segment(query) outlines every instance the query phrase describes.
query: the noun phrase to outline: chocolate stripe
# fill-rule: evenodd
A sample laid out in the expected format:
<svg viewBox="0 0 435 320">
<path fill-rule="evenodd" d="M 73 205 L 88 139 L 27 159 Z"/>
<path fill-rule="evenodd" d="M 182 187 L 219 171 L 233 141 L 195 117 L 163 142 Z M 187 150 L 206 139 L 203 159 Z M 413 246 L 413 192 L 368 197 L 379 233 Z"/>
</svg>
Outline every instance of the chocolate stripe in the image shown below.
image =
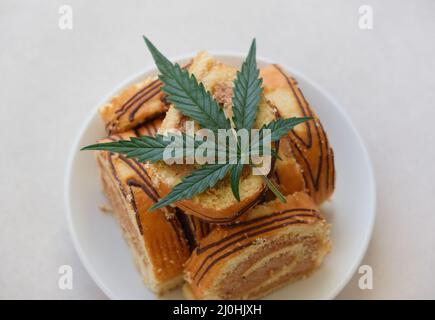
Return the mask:
<svg viewBox="0 0 435 320">
<path fill-rule="evenodd" d="M 156 79 L 151 82 L 145 86 L 136 93 L 125 102 L 116 112 L 118 115 L 122 115 L 126 113 L 131 106 L 137 102 L 140 99 L 145 96 L 151 91 L 157 87 L 162 85 L 161 81 L 158 79 Z"/>
<path fill-rule="evenodd" d="M 135 218 L 141 235 L 143 235 L 143 229 L 139 214 L 139 213 L 135 197 L 132 187 L 136 187 L 136 185 L 130 185 L 128 181 L 127 180 L 127 184 L 129 185 L 130 192 L 132 199 L 131 203 L 134 211 L 135 213 Z M 146 192 L 145 189 L 144 191 Z"/>
<path fill-rule="evenodd" d="M 160 90 L 163 84 L 159 79 L 155 79 L 146 85 L 141 89 L 130 97 L 122 106 L 115 111 L 116 117 L 110 121 L 105 125 L 106 129 L 111 133 L 116 125 L 120 118 L 132 108 L 136 106 L 129 116 L 129 121 L 132 122 L 137 112 L 142 106 L 145 103 L 156 96 L 157 94 L 162 93 L 161 101 L 166 105 L 164 101 L 164 93 Z M 184 66 L 183 67 L 184 69 L 189 67 L 192 63 L 191 61 Z"/>
<path fill-rule="evenodd" d="M 296 93 L 295 89 L 290 79 L 281 69 L 277 64 L 273 64 L 273 65 L 285 79 L 294 96 L 295 97 L 300 110 L 302 113 L 304 117 L 310 117 L 312 116 L 312 112 L 309 108 L 304 108 L 301 101 L 299 97 Z M 307 130 L 308 134 L 307 134 L 309 141 L 307 142 L 301 137 L 292 129 L 292 131 L 296 138 L 308 148 L 310 148 L 312 143 L 311 127 L 310 126 L 308 122 L 306 122 L 302 124 L 305 125 Z"/>
<path fill-rule="evenodd" d="M 135 213 L 135 218 L 141 235 L 143 235 L 143 227 L 141 221 L 137 204 L 132 187 L 139 188 L 154 202 L 157 202 L 159 198 L 158 194 L 151 184 L 150 178 L 140 163 L 132 159 L 128 159 L 121 155 L 117 155 L 119 159 L 120 159 L 132 169 L 143 181 L 143 183 L 137 181 L 131 178 L 126 181 L 129 188 L 132 201 L 128 201 L 126 192 L 124 189 L 113 162 L 112 158 L 115 154 L 108 152 L 108 158 L 112 174 L 116 180 L 123 197 L 127 202 L 131 203 L 133 210 Z M 180 242 L 186 241 L 185 233 L 184 233 L 180 222 L 176 217 L 166 219 L 170 224 Z M 113 136 L 108 138 L 109 140 L 116 141 Z M 123 138 L 117 134 L 118 140 Z"/>
<path fill-rule="evenodd" d="M 144 97 L 136 103 L 134 108 L 133 109 L 130 113 L 128 118 L 130 122 L 133 122 L 136 114 L 140 109 L 143 105 L 143 104 L 147 102 L 156 96 L 161 93 L 161 86 L 158 86 L 153 92 L 149 93 L 149 95 L 145 97 Z"/>
<path fill-rule="evenodd" d="M 185 211 L 190 211 L 201 217 L 201 219 L 202 219 L 210 223 L 223 224 L 232 222 L 235 219 L 245 213 L 259 202 L 262 196 L 267 190 L 268 189 L 264 188 L 263 189 L 258 197 L 254 199 L 236 213 L 233 217 L 227 218 L 221 218 L 211 217 L 191 208 L 184 203 L 182 205 L 178 205 Z"/>
<path fill-rule="evenodd" d="M 201 238 L 205 236 L 207 234 L 205 230 L 206 226 L 203 222 L 199 221 L 198 222 L 200 229 L 200 234 Z"/>
<path fill-rule="evenodd" d="M 141 171 L 137 167 L 141 168 L 141 164 L 138 162 L 132 159 L 128 159 L 122 155 L 118 155 L 120 159 L 132 169 L 142 180 L 147 186 L 152 194 L 153 194 L 153 200 L 157 201 L 160 197 L 157 191 L 152 184 L 152 183 L 148 175 L 144 175 L 143 173 L 147 174 L 145 170 Z"/>
<path fill-rule="evenodd" d="M 199 246 L 196 250 L 197 254 L 199 255 L 207 251 L 212 248 L 220 245 L 240 235 L 259 228 L 270 224 L 277 221 L 282 218 L 277 218 L 279 219 L 274 219 L 266 222 L 262 224 L 252 226 L 241 230 L 226 237 L 222 238 L 219 240 L 211 243 L 203 247 Z M 247 223 L 244 225 L 249 226 L 257 222 L 277 217 L 284 214 L 293 212 L 297 210 L 304 212 L 312 212 L 312 210 L 308 209 L 296 209 L 294 210 L 290 209 L 288 210 L 280 211 L 275 214 L 273 213 L 267 216 L 255 219 L 254 223 L 250 224 Z M 300 217 L 310 217 L 321 218 L 318 214 L 313 212 L 313 214 L 302 213 L 298 214 L 294 214 L 285 218 Z M 231 229 L 237 227 L 241 225 L 241 222 L 232 226 L 228 226 L 222 227 L 225 229 Z"/>
<path fill-rule="evenodd" d="M 142 106 L 142 105 L 150 100 L 160 93 L 162 93 L 162 91 L 160 90 L 163 85 L 163 84 L 159 79 L 157 84 L 151 89 L 158 88 L 151 94 L 150 92 L 151 90 L 146 93 L 150 96 L 147 96 L 145 100 L 143 97 L 136 99 L 136 101 L 132 104 L 136 105 L 130 113 L 129 116 L 129 121 L 131 122 L 133 121 L 136 114 Z M 191 63 L 189 63 L 184 66 L 181 68 L 185 69 L 189 67 Z M 131 109 L 133 105 L 131 105 L 125 110 Z"/>
<path fill-rule="evenodd" d="M 252 241 L 244 245 L 240 246 L 239 246 L 229 251 L 218 257 L 209 264 L 204 271 L 200 277 L 197 281 L 197 285 L 200 285 L 199 284 L 208 271 L 217 263 L 221 260 L 235 253 L 252 245 L 254 245 Z M 257 236 L 264 233 L 286 227 L 286 226 L 300 223 L 301 224 L 305 224 L 308 222 L 301 220 L 298 220 L 294 221 L 290 221 L 283 223 L 279 225 L 264 229 L 256 232 L 249 235 L 250 237 L 255 236 Z"/>
<path fill-rule="evenodd" d="M 314 187 L 317 191 L 319 188 L 319 184 L 320 176 L 322 171 L 323 163 L 323 147 L 321 142 L 320 131 L 318 125 L 320 120 L 315 119 L 314 129 L 317 137 L 317 141 L 319 145 L 319 159 L 317 167 L 317 171 L 315 175 L 313 175 L 313 168 L 308 164 L 310 178 L 311 178 Z M 311 130 L 311 126 L 309 123 L 308 126 L 310 129 L 308 133 L 310 138 L 310 142 L 306 146 L 309 150 L 313 146 L 313 142 Z M 312 117 L 314 116 L 311 110 L 307 106 L 306 100 L 303 98 L 306 104 L 302 105 L 298 97 L 298 104 L 303 108 L 307 108 L 309 112 L 309 116 Z M 290 81 L 289 84 L 293 91 L 296 96 L 295 90 Z M 306 163 L 309 164 L 305 156 L 300 151 L 302 157 L 304 158 Z M 300 137 L 294 133 L 296 132 L 292 132 L 294 137 Z M 298 92 L 303 96 L 299 88 L 298 87 Z M 297 147 L 297 143 L 293 143 L 296 145 Z"/>
<path fill-rule="evenodd" d="M 175 216 L 171 218 L 166 218 L 166 219 L 171 225 L 179 241 L 179 242 L 186 243 L 186 237 L 179 219 Z M 151 212 L 150 214 L 152 214 Z"/>
<path fill-rule="evenodd" d="M 191 250 L 192 252 L 196 245 L 196 242 L 194 234 L 189 223 L 189 217 L 182 213 L 180 209 L 176 209 L 176 216 L 178 220 L 179 221 L 185 236 L 189 246 L 190 252 Z"/>
<path fill-rule="evenodd" d="M 315 209 L 305 208 L 292 208 L 294 209 L 290 209 L 282 210 L 278 211 L 267 214 L 267 215 L 252 219 L 235 223 L 231 225 L 227 225 L 223 228 L 228 229 L 230 229 L 242 226 L 248 226 L 254 224 L 259 221 L 266 220 L 272 217 L 276 217 L 285 214 L 295 212 L 302 212 L 302 214 L 310 213 L 310 215 L 314 216 L 320 219 L 322 218 L 319 211 Z M 297 215 L 299 214 L 295 214 L 295 216 Z"/>
<path fill-rule="evenodd" d="M 116 181 L 122 194 L 124 198 L 126 197 L 126 193 L 123 187 L 120 179 L 113 163 L 113 156 L 116 155 L 111 152 L 108 152 L 107 155 L 107 159 L 109 163 L 110 168 L 112 175 Z"/>
<path fill-rule="evenodd" d="M 207 261 L 209 259 L 221 251 L 224 250 L 230 246 L 248 238 L 253 235 L 248 232 L 261 228 L 269 226 L 277 222 L 296 218 L 301 217 L 312 217 L 316 218 L 321 219 L 320 215 L 316 212 L 314 212 L 310 209 L 304 209 L 291 209 L 278 212 L 274 215 L 273 213 L 270 215 L 263 217 L 257 218 L 255 222 L 263 220 L 268 219 L 270 220 L 262 224 L 258 224 L 248 228 L 243 229 L 219 240 L 209 244 L 203 248 L 199 247 L 195 251 L 198 256 L 210 249 L 225 243 L 226 242 L 235 238 L 237 238 L 230 242 L 219 248 L 205 258 L 195 274 L 194 276 L 195 278 Z M 312 212 L 311 214 L 303 213 L 298 214 L 294 214 L 290 216 L 278 218 L 276 217 L 286 213 L 293 212 L 297 210 L 304 212 Z M 276 218 L 276 219 L 271 219 L 272 218 Z"/>
<path fill-rule="evenodd" d="M 135 211 L 135 216 L 138 227 L 141 235 L 143 234 L 143 230 L 138 211 L 136 203 L 134 196 L 134 194 L 132 191 L 130 186 L 129 185 L 130 191 L 130 193 L 132 197 L 132 201 L 130 202 L 129 202 L 127 198 L 127 194 L 123 186 L 119 177 L 116 169 L 113 162 L 113 158 L 114 154 L 109 152 L 108 155 L 108 160 L 112 175 L 116 181 L 118 185 L 118 190 L 122 191 L 121 192 L 121 195 L 127 202 L 131 203 L 134 213 Z"/>
<path fill-rule="evenodd" d="M 324 145 L 321 138 L 321 132 L 327 142 L 327 137 L 322 125 L 318 119 L 315 120 L 314 128 L 319 146 L 319 158 L 316 173 L 313 173 L 313 168 L 298 144 L 301 143 L 309 150 L 313 145 L 313 136 L 311 130 L 311 125 L 307 122 L 304 123 L 307 129 L 307 135 L 309 140 L 308 143 L 293 130 L 291 137 L 296 139 L 290 139 L 292 145 L 297 151 L 302 160 L 305 164 L 308 172 L 303 171 L 303 178 L 306 186 L 308 187 L 310 182 L 314 189 L 318 191 L 320 187 L 320 182 L 324 159 Z M 285 78 L 288 85 L 296 99 L 299 108 L 304 116 L 314 116 L 312 110 L 308 107 L 308 103 L 305 98 L 300 88 L 295 88 L 292 82 L 286 74 L 277 65 L 273 65 L 281 74 Z M 327 169 L 327 175 L 329 175 L 329 169 Z M 330 160 L 327 158 L 328 166 Z M 326 150 L 328 156 L 328 147 Z"/>
<path fill-rule="evenodd" d="M 135 94 L 136 98 L 135 97 L 134 101 L 129 100 L 119 109 L 115 111 L 116 116 L 113 120 L 109 121 L 106 125 L 106 129 L 110 128 L 113 124 L 117 122 L 131 107 L 135 105 L 138 100 L 140 101 L 140 107 L 146 102 L 154 97 L 156 93 L 160 93 L 160 88 L 162 83 L 155 82 L 159 80 L 156 80 L 151 83 L 143 88 L 137 93 Z"/>
<path fill-rule="evenodd" d="M 158 200 L 148 186 L 133 179 L 128 179 L 127 181 L 127 185 L 131 187 L 131 186 L 139 188 L 154 202 L 157 202 Z"/>
</svg>

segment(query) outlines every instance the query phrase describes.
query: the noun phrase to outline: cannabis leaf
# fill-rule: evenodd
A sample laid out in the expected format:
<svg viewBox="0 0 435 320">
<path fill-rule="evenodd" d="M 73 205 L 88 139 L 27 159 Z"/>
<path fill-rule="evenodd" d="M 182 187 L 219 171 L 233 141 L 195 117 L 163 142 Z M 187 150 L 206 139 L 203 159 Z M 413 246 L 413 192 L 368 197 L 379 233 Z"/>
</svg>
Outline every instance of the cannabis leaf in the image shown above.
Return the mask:
<svg viewBox="0 0 435 320">
<path fill-rule="evenodd" d="M 165 141 L 162 135 L 157 135 L 154 137 L 149 136 L 133 137 L 128 140 L 122 140 L 110 142 L 93 144 L 82 148 L 81 150 L 103 150 L 122 154 L 129 158 L 136 158 L 140 162 L 147 162 L 145 161 L 155 162 L 163 159 L 163 153 L 165 149 L 172 141 Z"/>
<path fill-rule="evenodd" d="M 258 138 L 251 141 L 250 150 L 250 154 L 253 154 L 253 152 L 261 149 L 260 147 L 264 145 L 264 140 L 268 139 L 272 142 L 278 141 L 297 125 L 307 121 L 313 119 L 312 117 L 301 117 L 299 118 L 293 117 L 285 119 L 281 118 L 274 120 L 267 124 L 263 125 L 259 132 Z M 274 157 L 278 157 L 277 152 L 271 149 L 267 150 L 270 151 Z"/>
<path fill-rule="evenodd" d="M 297 125 L 312 119 L 314 118 L 310 117 L 293 117 L 288 119 L 281 118 L 274 120 L 267 124 L 263 126 L 260 130 L 260 137 L 263 131 L 264 133 L 264 129 L 270 129 L 271 135 L 271 142 L 277 141 L 284 136 Z"/>
<path fill-rule="evenodd" d="M 232 101 L 233 119 L 236 129 L 246 129 L 248 130 L 252 128 L 255 120 L 262 89 L 261 87 L 262 81 L 259 77 L 259 71 L 256 62 L 256 42 L 254 38 L 251 44 L 248 55 L 241 67 L 241 70 L 237 72 L 236 78 L 234 81 L 234 85 Z M 238 201 L 240 201 L 239 186 L 240 179 L 244 166 L 240 158 L 237 163 L 237 164 L 232 167 L 231 178 L 231 186 L 233 194 Z M 240 149 L 244 148 L 238 143 Z"/>
<path fill-rule="evenodd" d="M 245 165 L 239 160 L 237 164 L 233 164 L 231 168 L 231 175 L 230 177 L 231 187 L 234 197 L 238 200 L 236 201 L 240 201 L 239 186 L 241 174 Z"/>
<path fill-rule="evenodd" d="M 164 84 L 162 89 L 168 96 L 168 100 L 175 105 L 175 108 L 201 125 L 201 127 L 209 129 L 215 132 L 219 129 L 231 129 L 230 121 L 227 119 L 222 109 L 205 88 L 203 84 L 198 82 L 194 75 L 189 75 L 188 71 L 181 68 L 178 64 L 174 64 L 161 54 L 155 46 L 144 36 L 145 42 L 160 72 L 159 78 Z"/>
<path fill-rule="evenodd" d="M 234 84 L 232 102 L 233 106 L 232 109 L 234 114 L 233 119 L 235 125 L 237 129 L 251 129 L 254 123 L 256 116 L 258 103 L 259 103 L 262 90 L 261 86 L 262 80 L 258 78 L 259 76 L 259 71 L 256 62 L 256 42 L 254 38 L 252 42 L 248 55 L 237 74 Z"/>
<path fill-rule="evenodd" d="M 284 197 L 280 191 L 267 176 L 263 175 L 261 175 L 262 178 L 266 185 L 268 186 L 269 190 L 273 192 L 281 202 L 285 203 L 286 201 L 285 197 Z"/>
<path fill-rule="evenodd" d="M 224 150 L 212 141 L 202 141 L 202 137 L 195 135 L 187 135 L 183 133 L 179 134 L 171 134 L 166 137 L 158 133 L 155 137 L 150 136 L 132 137 L 128 140 L 121 140 L 110 142 L 104 142 L 90 145 L 82 148 L 81 150 L 97 150 L 113 152 L 122 154 L 129 158 L 133 158 L 140 162 L 154 162 L 165 159 L 165 151 L 173 151 L 171 157 L 176 159 L 179 154 L 186 158 L 191 157 L 195 157 L 198 149 L 201 148 L 203 158 L 210 159 L 212 156 L 208 154 L 208 150 L 213 151 L 215 161 L 219 161 L 224 157 L 225 161 L 228 157 L 228 150 Z"/>
<path fill-rule="evenodd" d="M 263 155 L 265 151 L 264 143 L 266 138 L 272 142 L 277 141 L 295 126 L 312 118 L 303 118 L 277 119 L 263 126 L 260 130 L 258 138 L 249 145 L 242 146 L 237 140 L 237 152 L 235 165 L 230 159 L 233 155 L 226 149 L 224 153 L 226 161 L 224 164 L 211 164 L 205 165 L 194 171 L 173 188 L 171 192 L 152 206 L 150 210 L 162 207 L 183 199 L 190 199 L 195 195 L 215 186 L 218 181 L 230 174 L 231 189 L 236 199 L 240 201 L 239 185 L 244 166 L 244 157 L 254 155 Z M 174 64 L 164 57 L 148 39 L 144 37 L 145 42 L 152 55 L 160 73 L 159 78 L 164 84 L 162 90 L 168 95 L 167 99 L 184 115 L 199 123 L 204 128 L 217 133 L 219 129 L 231 130 L 231 123 L 219 105 L 205 88 L 203 84 L 198 82 L 195 76 L 191 75 L 177 64 Z M 250 47 L 248 55 L 235 79 L 232 99 L 235 129 L 252 129 L 261 97 L 262 90 L 256 60 L 256 43 L 254 38 Z M 119 141 L 95 144 L 82 148 L 82 150 L 103 150 L 119 153 L 142 162 L 155 162 L 163 159 L 166 148 L 173 142 L 170 140 L 159 134 L 154 137 L 147 136 L 137 137 Z M 182 149 L 184 158 L 196 155 L 195 151 L 199 148 L 204 147 L 202 139 L 182 134 L 182 141 L 175 146 Z M 285 198 L 267 176 L 261 176 L 267 186 L 281 201 L 285 202 Z M 222 146 L 212 143 L 213 149 L 218 156 L 222 150 Z M 278 157 L 277 151 L 269 148 L 273 157 Z M 187 150 L 186 145 L 193 146 L 193 150 Z M 262 146 L 264 151 L 259 152 Z"/>
<path fill-rule="evenodd" d="M 221 164 L 205 165 L 195 171 L 190 175 L 182 179 L 181 183 L 177 184 L 167 196 L 156 203 L 149 209 L 152 210 L 166 206 L 176 201 L 184 199 L 190 199 L 196 194 L 200 193 L 216 185 L 219 180 L 223 179 L 230 169 L 232 165 L 227 163 L 225 164 Z"/>
</svg>

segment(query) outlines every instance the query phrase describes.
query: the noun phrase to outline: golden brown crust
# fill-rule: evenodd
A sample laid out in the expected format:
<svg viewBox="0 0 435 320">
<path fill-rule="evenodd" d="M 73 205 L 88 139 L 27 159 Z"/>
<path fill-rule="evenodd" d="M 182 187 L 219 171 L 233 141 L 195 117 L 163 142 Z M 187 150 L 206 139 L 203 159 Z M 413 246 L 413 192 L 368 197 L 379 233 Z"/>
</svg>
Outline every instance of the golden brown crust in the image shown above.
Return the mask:
<svg viewBox="0 0 435 320">
<path fill-rule="evenodd" d="M 126 131 L 139 125 L 166 112 L 168 108 L 164 98 L 164 94 L 161 90 L 162 82 L 155 77 L 148 78 L 138 83 L 133 84 L 115 96 L 107 103 L 100 108 L 100 115 L 106 127 L 106 131 L 110 134 Z"/>
<path fill-rule="evenodd" d="M 334 191 L 335 183 L 334 155 L 326 134 L 320 121 L 305 99 L 295 79 L 285 74 L 279 66 L 275 65 L 271 65 L 261 69 L 260 75 L 263 79 L 264 89 L 264 93 L 266 97 L 278 110 L 282 117 L 287 118 L 294 116 L 303 116 L 312 117 L 315 119 L 299 125 L 289 132 L 288 138 L 291 145 L 291 150 L 280 150 L 280 152 L 285 152 L 289 158 L 296 160 L 296 166 L 289 166 L 291 173 L 284 170 L 278 165 L 277 173 L 281 185 L 290 192 L 297 190 L 305 190 L 310 193 L 314 200 L 318 205 L 331 197 Z M 297 174 L 298 169 L 302 174 Z"/>
<path fill-rule="evenodd" d="M 185 276 L 190 294 L 197 299 L 234 299 L 257 298 L 285 283 L 296 280 L 309 274 L 317 268 L 330 248 L 329 235 L 329 226 L 310 197 L 303 193 L 297 193 L 286 197 L 287 203 L 282 203 L 277 200 L 255 207 L 244 216 L 245 220 L 226 226 L 218 226 L 205 238 L 200 243 L 186 263 Z"/>
<path fill-rule="evenodd" d="M 174 205 L 181 209 L 187 214 L 193 215 L 208 223 L 225 224 L 233 221 L 244 213 L 260 201 L 260 196 L 265 192 L 265 187 L 261 186 L 257 191 L 248 196 L 242 198 L 240 202 L 232 201 L 231 205 L 223 209 L 219 209 L 217 210 L 212 207 L 202 205 L 201 201 L 194 201 L 190 199 L 175 202 Z M 166 184 L 162 182 L 157 185 L 157 188 L 161 196 L 164 197 L 173 189 Z M 228 192 L 232 192 L 229 189 Z"/>
<path fill-rule="evenodd" d="M 104 151 L 98 151 L 96 154 L 105 192 L 123 229 L 125 237 L 131 247 L 146 284 L 157 293 L 161 293 L 180 283 L 183 264 L 191 253 L 181 224 L 172 208 L 165 208 L 151 212 L 147 210 L 159 199 L 158 191 L 154 189 L 143 165 L 132 159 L 128 159 L 123 156 Z M 103 141 L 125 139 L 138 134 L 155 134 L 161 120 L 157 119 L 133 132 L 133 130 L 111 136 Z"/>
</svg>

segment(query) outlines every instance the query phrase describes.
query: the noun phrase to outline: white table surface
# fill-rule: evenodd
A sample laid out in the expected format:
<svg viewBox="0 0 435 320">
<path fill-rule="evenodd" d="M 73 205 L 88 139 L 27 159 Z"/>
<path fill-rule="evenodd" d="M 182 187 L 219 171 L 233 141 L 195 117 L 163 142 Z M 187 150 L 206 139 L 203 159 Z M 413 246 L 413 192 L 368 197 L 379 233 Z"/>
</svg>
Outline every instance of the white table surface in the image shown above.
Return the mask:
<svg viewBox="0 0 435 320">
<path fill-rule="evenodd" d="M 377 218 L 372 240 L 363 262 L 374 267 L 374 290 L 359 290 L 357 274 L 337 298 L 389 299 L 394 298 L 435 298 L 435 206 L 435 133 L 434 127 L 435 107 L 435 1 L 272 1 L 238 1 L 230 0 L 208 1 L 73 1 L 23 1 L 1 0 L 0 5 L 0 135 L 2 139 L 0 162 L 0 298 L 61 299 L 105 299 L 78 259 L 67 230 L 63 197 L 64 174 L 68 153 L 80 126 L 100 98 L 126 77 L 152 62 L 140 36 L 146 33 L 169 57 L 203 49 L 246 52 L 252 37 L 256 36 L 259 55 L 284 63 L 306 74 L 327 89 L 347 110 L 366 143 L 374 165 L 378 189 Z M 358 7 L 364 4 L 372 5 L 374 12 L 374 30 L 359 30 L 358 25 Z M 63 291 L 58 288 L 58 267 L 65 264 L 74 267 L 74 289 Z M 60 30 L 58 26 L 58 7 L 68 3 L 73 9 L 73 30 Z"/>
</svg>

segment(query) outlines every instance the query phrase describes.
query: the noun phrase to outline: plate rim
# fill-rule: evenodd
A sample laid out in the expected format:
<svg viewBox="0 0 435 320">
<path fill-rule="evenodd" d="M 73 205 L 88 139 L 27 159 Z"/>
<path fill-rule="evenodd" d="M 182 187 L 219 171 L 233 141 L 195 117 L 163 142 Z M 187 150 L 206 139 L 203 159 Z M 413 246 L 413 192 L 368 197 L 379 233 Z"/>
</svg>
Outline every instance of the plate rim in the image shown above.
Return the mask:
<svg viewBox="0 0 435 320">
<path fill-rule="evenodd" d="M 72 177 L 72 168 L 79 149 L 80 151 L 80 141 L 83 135 L 96 115 L 98 116 L 98 108 L 110 99 L 115 94 L 130 83 L 156 68 L 153 64 L 148 64 L 139 71 L 127 77 L 101 98 L 96 106 L 91 109 L 76 134 L 67 158 L 67 162 L 64 175 L 64 204 L 68 230 L 73 243 L 74 248 L 78 256 L 80 261 L 92 279 L 109 299 L 118 300 L 117 294 L 110 289 L 100 277 L 87 258 L 73 226 L 70 193 L 70 188 Z M 347 112 L 339 102 L 327 91 L 315 81 L 301 72 L 293 68 L 289 68 L 285 63 L 279 63 L 280 66 L 298 79 L 302 79 L 309 84 L 317 91 L 328 99 L 342 116 L 348 124 L 355 136 L 361 149 L 369 174 L 368 178 L 371 192 L 370 196 L 373 200 L 370 206 L 370 215 L 368 225 L 369 230 L 363 240 L 362 246 L 359 256 L 349 270 L 339 285 L 328 296 L 324 298 L 325 300 L 334 299 L 350 281 L 365 256 L 372 237 L 376 218 L 377 189 L 373 166 L 368 150 L 364 141 Z M 209 53 L 218 58 L 244 59 L 245 55 L 235 51 L 216 51 L 210 50 Z M 195 56 L 195 52 L 189 53 L 172 57 L 168 60 L 177 62 L 189 59 Z M 277 63 L 272 60 L 261 56 L 257 56 L 257 61 L 267 64 Z"/>
</svg>

